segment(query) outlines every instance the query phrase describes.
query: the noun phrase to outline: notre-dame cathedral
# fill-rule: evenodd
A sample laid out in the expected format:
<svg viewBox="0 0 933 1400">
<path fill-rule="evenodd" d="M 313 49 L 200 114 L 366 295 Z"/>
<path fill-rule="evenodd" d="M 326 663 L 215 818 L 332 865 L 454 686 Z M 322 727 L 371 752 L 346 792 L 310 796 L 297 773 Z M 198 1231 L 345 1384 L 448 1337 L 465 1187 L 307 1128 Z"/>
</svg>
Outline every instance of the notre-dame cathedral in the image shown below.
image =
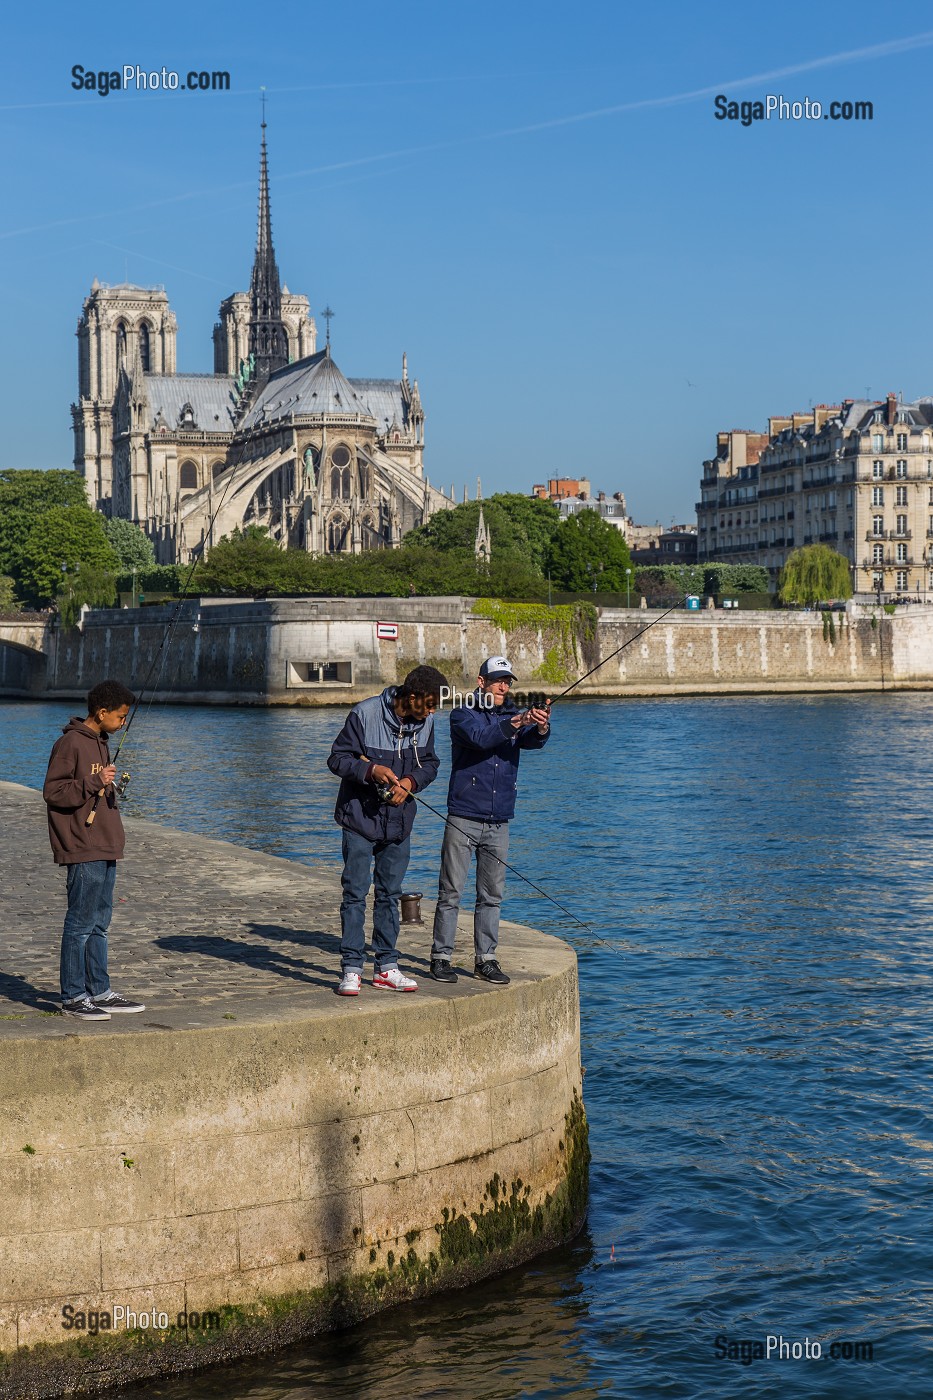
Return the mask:
<svg viewBox="0 0 933 1400">
<path fill-rule="evenodd" d="M 93 284 L 78 325 L 79 357 L 78 402 L 72 406 L 76 469 L 84 475 L 90 503 L 102 512 L 137 522 L 153 540 L 159 562 L 183 562 L 237 528 L 259 524 L 284 546 L 321 554 L 391 547 L 434 512 L 454 506 L 454 497 L 432 487 L 424 474 L 424 416 L 417 380 L 410 381 L 404 354 L 401 379 L 346 379 L 331 356 L 330 336 L 320 352 L 307 297 L 291 293 L 281 283 L 272 240 L 264 121 L 261 142 L 258 233 L 249 291 L 235 293 L 222 301 L 214 334 L 214 374 L 176 372 L 176 321 L 164 289 Z"/>
</svg>

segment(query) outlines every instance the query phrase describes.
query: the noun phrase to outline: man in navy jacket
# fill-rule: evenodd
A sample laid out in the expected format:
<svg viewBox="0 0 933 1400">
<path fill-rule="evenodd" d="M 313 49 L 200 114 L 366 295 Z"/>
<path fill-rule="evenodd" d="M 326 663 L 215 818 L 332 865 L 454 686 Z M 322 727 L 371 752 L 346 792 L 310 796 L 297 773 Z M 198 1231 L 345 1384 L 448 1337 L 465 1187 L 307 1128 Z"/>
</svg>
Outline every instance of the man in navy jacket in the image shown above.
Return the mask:
<svg viewBox="0 0 933 1400">
<path fill-rule="evenodd" d="M 341 995 L 359 995 L 365 956 L 365 924 L 366 904 L 371 882 L 375 889 L 373 919 L 374 987 L 406 992 L 418 990 L 416 981 L 400 973 L 396 949 L 399 927 L 398 900 L 409 861 L 411 832 L 418 805 L 408 797 L 428 786 L 438 774 L 439 760 L 434 747 L 434 715 L 442 688 L 449 688 L 445 677 L 432 667 L 420 666 L 410 673 L 402 684 L 355 705 L 334 742 L 327 762 L 329 769 L 341 779 L 334 815 L 343 832 L 341 979 L 338 990 Z"/>
<path fill-rule="evenodd" d="M 508 693 L 514 678 L 509 661 L 503 656 L 489 657 L 481 667 L 473 706 L 461 705 L 451 711 L 452 764 L 448 796 L 448 820 L 445 828 L 431 955 L 431 974 L 437 981 L 456 982 L 458 978 L 451 965 L 460 903 L 474 850 L 476 854 L 476 901 L 474 915 L 475 975 L 490 983 L 507 985 L 509 979 L 497 961 L 498 930 L 509 840 L 509 822 L 514 815 L 519 760 L 522 750 L 543 748 L 551 734 L 547 705 L 519 712 Z"/>
</svg>

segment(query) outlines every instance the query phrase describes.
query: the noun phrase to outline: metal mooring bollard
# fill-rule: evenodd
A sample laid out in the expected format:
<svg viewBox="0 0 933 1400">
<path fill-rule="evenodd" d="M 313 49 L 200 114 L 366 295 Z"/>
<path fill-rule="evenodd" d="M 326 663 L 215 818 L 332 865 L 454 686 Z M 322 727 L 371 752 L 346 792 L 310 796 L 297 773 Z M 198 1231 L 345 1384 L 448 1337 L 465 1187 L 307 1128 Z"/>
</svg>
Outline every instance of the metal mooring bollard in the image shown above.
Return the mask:
<svg viewBox="0 0 933 1400">
<path fill-rule="evenodd" d="M 421 892 L 415 893 L 402 893 L 400 897 L 401 911 L 401 924 L 406 925 L 423 925 L 423 921 L 420 908 Z"/>
</svg>

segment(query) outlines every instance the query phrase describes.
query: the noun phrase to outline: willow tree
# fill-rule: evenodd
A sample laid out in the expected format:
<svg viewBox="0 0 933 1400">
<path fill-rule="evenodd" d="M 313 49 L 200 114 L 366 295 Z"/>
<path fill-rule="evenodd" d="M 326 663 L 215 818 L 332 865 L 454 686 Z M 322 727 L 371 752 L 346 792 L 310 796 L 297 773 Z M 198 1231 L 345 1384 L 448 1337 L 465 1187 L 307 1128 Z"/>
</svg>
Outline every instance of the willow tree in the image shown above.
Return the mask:
<svg viewBox="0 0 933 1400">
<path fill-rule="evenodd" d="M 798 548 L 789 557 L 781 572 L 778 591 L 781 601 L 785 603 L 812 604 L 823 601 L 848 599 L 852 594 L 849 561 L 842 555 L 822 543 Z"/>
</svg>

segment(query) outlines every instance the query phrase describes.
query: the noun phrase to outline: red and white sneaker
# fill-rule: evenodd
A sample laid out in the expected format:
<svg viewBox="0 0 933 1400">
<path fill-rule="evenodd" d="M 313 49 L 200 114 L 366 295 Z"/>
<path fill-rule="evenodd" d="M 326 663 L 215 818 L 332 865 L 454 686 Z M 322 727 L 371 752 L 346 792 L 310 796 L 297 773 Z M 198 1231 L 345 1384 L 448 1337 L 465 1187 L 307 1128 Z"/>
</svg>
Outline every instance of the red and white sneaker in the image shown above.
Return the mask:
<svg viewBox="0 0 933 1400">
<path fill-rule="evenodd" d="M 375 974 L 372 980 L 372 986 L 400 992 L 412 992 L 417 991 L 417 982 L 413 979 L 404 976 L 396 966 Z"/>
<path fill-rule="evenodd" d="M 359 971 L 352 969 L 347 969 L 343 974 L 337 989 L 338 995 L 349 996 L 358 996 L 360 992 L 362 979 Z"/>
</svg>

